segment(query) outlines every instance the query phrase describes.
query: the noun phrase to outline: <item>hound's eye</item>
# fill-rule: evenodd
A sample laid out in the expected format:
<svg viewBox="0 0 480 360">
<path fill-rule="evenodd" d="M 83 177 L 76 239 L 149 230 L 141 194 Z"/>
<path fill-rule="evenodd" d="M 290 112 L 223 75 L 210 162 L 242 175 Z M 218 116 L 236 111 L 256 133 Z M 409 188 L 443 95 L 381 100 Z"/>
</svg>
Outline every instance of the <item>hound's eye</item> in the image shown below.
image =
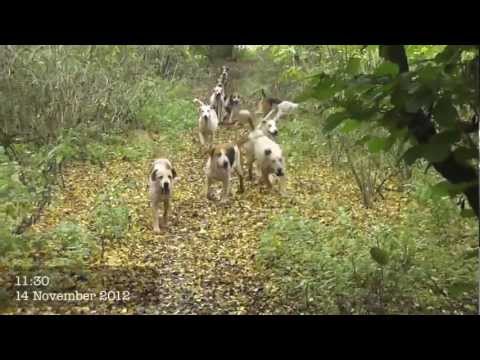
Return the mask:
<svg viewBox="0 0 480 360">
<path fill-rule="evenodd" d="M 170 175 L 168 175 L 168 178 L 171 179 L 173 177 Z"/>
<path fill-rule="evenodd" d="M 221 157 L 221 154 L 216 154 L 216 155 L 218 158 Z"/>
<path fill-rule="evenodd" d="M 159 178 L 159 179 L 163 179 L 163 175 L 162 174 Z"/>
</svg>

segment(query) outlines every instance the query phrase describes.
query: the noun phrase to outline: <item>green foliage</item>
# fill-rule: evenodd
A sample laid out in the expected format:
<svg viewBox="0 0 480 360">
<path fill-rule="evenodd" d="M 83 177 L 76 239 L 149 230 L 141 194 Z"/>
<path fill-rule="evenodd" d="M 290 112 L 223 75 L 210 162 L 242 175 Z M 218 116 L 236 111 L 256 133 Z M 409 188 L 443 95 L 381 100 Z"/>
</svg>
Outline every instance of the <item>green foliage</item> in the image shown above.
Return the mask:
<svg viewBox="0 0 480 360">
<path fill-rule="evenodd" d="M 95 205 L 93 225 L 96 233 L 101 238 L 111 240 L 119 240 L 125 238 L 126 235 L 131 225 L 131 210 L 130 210 L 126 199 L 121 195 L 129 188 L 139 186 L 134 182 L 128 181 L 128 177 L 121 179 L 105 189 L 102 193 L 98 194 L 95 201 Z"/>
<path fill-rule="evenodd" d="M 327 118 L 326 123 L 323 129 L 325 133 L 329 132 L 334 129 L 338 126 L 345 120 L 347 119 L 349 115 L 347 111 L 341 111 L 335 113 L 331 115 Z"/>
<path fill-rule="evenodd" d="M 302 162 L 307 161 L 310 159 L 319 157 L 324 151 L 325 141 L 318 127 L 318 121 L 314 118 L 304 117 L 304 118 L 283 123 L 279 137 L 279 141 L 283 148 L 288 158 L 287 162 L 289 167 L 301 166 Z"/>
<path fill-rule="evenodd" d="M 478 49 L 471 46 L 415 46 L 407 48 L 407 53 L 412 56 L 413 62 L 409 72 L 399 75 L 399 67 L 395 64 L 385 61 L 374 67 L 368 66 L 368 53 L 353 49 L 347 58 L 339 63 L 335 72 L 328 73 L 324 71 L 310 78 L 308 87 L 299 100 L 315 99 L 324 107 L 332 107 L 339 110 L 328 117 L 324 125 L 324 132 L 329 133 L 336 130 L 345 120 L 348 124 L 340 128 L 342 132 L 350 135 L 361 130 L 360 123 L 369 123 L 371 129 L 375 127 L 383 128 L 391 133 L 387 139 L 375 136 L 366 140 L 369 151 L 373 153 L 390 150 L 395 142 L 404 139 L 405 129 L 421 126 L 417 124 L 408 124 L 407 114 L 414 114 L 420 111 L 429 114 L 432 118 L 438 133 L 426 143 L 418 144 L 412 141 L 403 156 L 407 164 L 411 165 L 418 159 L 422 158 L 431 163 L 437 163 L 445 160 L 453 151 L 455 158 L 464 164 L 478 169 L 478 140 L 462 130 L 462 124 L 467 123 L 478 107 L 478 94 L 475 83 L 476 73 L 470 70 L 478 59 Z M 367 63 L 363 67 L 365 72 L 361 73 L 362 63 Z"/>
<path fill-rule="evenodd" d="M 31 215 L 56 184 L 60 184 L 64 165 L 76 161 L 86 161 L 101 165 L 113 158 L 121 158 L 130 161 L 139 161 L 154 156 L 156 143 L 150 138 L 130 138 L 124 134 L 138 127 L 159 134 L 163 140 L 167 139 L 178 144 L 177 137 L 195 126 L 196 110 L 191 101 L 191 82 L 205 78 L 205 71 L 199 71 L 201 65 L 205 65 L 206 57 L 194 53 L 189 46 L 1 46 L 0 57 L 5 60 L 0 63 L 0 205 L 1 231 L 13 231 L 22 221 Z"/>
<path fill-rule="evenodd" d="M 383 77 L 387 76 L 392 78 L 399 74 L 399 69 L 398 65 L 387 61 L 385 61 L 385 62 L 378 66 L 373 73 L 374 76 L 379 77 Z"/>
<path fill-rule="evenodd" d="M 197 109 L 190 99 L 172 97 L 169 100 L 161 103 L 156 101 L 146 105 L 140 114 L 139 117 L 143 119 L 143 123 L 146 129 L 161 134 L 169 135 L 176 134 L 192 129 L 196 125 Z"/>
<path fill-rule="evenodd" d="M 447 313 L 473 313 L 477 312 L 478 223 L 472 217 L 472 209 L 459 209 L 452 200 L 473 182 L 453 185 L 425 170 L 426 164 L 443 160 L 451 153 L 458 162 L 478 168 L 478 139 L 463 131 L 462 126 L 478 108 L 474 66 L 478 55 L 472 46 L 406 46 L 411 72 L 399 75 L 399 66 L 379 59 L 377 46 L 321 46 L 275 45 L 236 50 L 243 81 L 234 84 L 251 110 L 261 87 L 275 97 L 301 100 L 309 115 L 298 112 L 291 121 L 281 122 L 279 141 L 286 155 L 289 171 L 293 174 L 311 161 L 329 160 L 335 170 L 354 177 L 366 207 L 382 206 L 380 188 L 391 174 L 395 174 L 392 191 L 402 191 L 408 202 L 397 219 L 377 218 L 366 227 L 355 218 L 351 208 L 340 208 L 332 221 L 314 220 L 294 211 L 277 214 L 262 234 L 259 246 L 259 265 L 286 294 L 285 302 L 306 313 L 435 313 L 442 309 Z M 149 161 L 160 147 L 168 143 L 171 149 L 182 150 L 187 142 L 183 140 L 195 126 L 198 114 L 192 99 L 196 83 L 212 81 L 208 66 L 209 46 L 163 46 L 0 46 L 0 262 L 1 266 L 82 266 L 94 263 L 106 241 L 130 240 L 130 228 L 139 214 L 133 213 L 131 200 L 122 195 L 132 186 L 137 194 L 144 194 L 145 186 L 128 177 L 127 173 L 111 181 L 97 196 L 87 225 L 73 223 L 70 218 L 42 233 L 13 234 L 13 230 L 32 213 L 46 194 L 60 186 L 63 168 L 83 161 L 101 165 L 113 159 L 142 163 Z M 403 113 L 429 113 L 438 133 L 428 143 L 420 144 L 407 136 L 408 126 Z M 325 197 L 320 193 L 309 201 L 317 208 L 325 208 Z M 396 170 L 409 169 L 412 177 L 401 177 Z"/>
<path fill-rule="evenodd" d="M 50 266 L 67 266 L 83 264 L 93 256 L 98 255 L 99 248 L 94 238 L 91 233 L 80 225 L 75 223 L 66 222 L 62 222 L 48 234 L 44 241 L 50 246 L 54 245 L 58 256 L 53 257 L 46 263 Z"/>
<path fill-rule="evenodd" d="M 377 153 L 383 150 L 387 147 L 387 139 L 385 138 L 377 137 L 373 137 L 367 142 L 368 150 L 372 153 Z"/>
<path fill-rule="evenodd" d="M 288 297 L 284 302 L 297 304 L 296 311 L 312 314 L 339 313 L 359 314 L 380 313 L 435 313 L 435 309 L 443 308 L 448 313 L 476 313 L 477 285 L 474 256 L 464 256 L 465 251 L 478 254 L 478 250 L 470 250 L 456 241 L 458 234 L 444 228 L 441 240 L 432 217 L 422 215 L 414 209 L 408 209 L 403 221 L 390 221 L 365 230 L 353 224 L 347 209 L 339 209 L 337 222 L 327 226 L 315 221 L 306 219 L 293 211 L 275 216 L 261 237 L 258 261 L 262 269 L 269 269 L 274 284 L 284 290 Z M 431 245 L 438 241 L 450 247 L 436 247 Z M 475 234 L 469 233 L 469 238 L 474 245 Z M 444 220 L 449 216 L 444 214 Z"/>
<path fill-rule="evenodd" d="M 377 247 L 372 247 L 370 250 L 370 254 L 375 262 L 377 262 L 380 266 L 384 266 L 388 264 L 388 253 L 385 251 Z"/>
<path fill-rule="evenodd" d="M 43 233 L 24 235 L 18 236 L 5 232 L 0 250 L 0 264 L 14 268 L 19 267 L 28 269 L 35 266 L 54 267 L 59 267 L 84 266 L 96 258 L 99 254 L 99 247 L 93 235 L 85 228 L 81 225 L 67 221 L 63 221 L 51 230 Z"/>
<path fill-rule="evenodd" d="M 130 216 L 129 209 L 125 207 L 113 207 L 108 205 L 102 204 L 96 208 L 95 217 L 95 224 L 96 232 L 105 237 L 111 239 L 119 239 L 123 238 L 125 234 L 128 230 L 130 222 Z"/>
<path fill-rule="evenodd" d="M 35 194 L 31 193 L 31 188 L 20 180 L 22 176 L 21 167 L 17 162 L 10 161 L 6 155 L 3 147 L 0 147 L 0 230 L 3 234 L 2 238 L 18 224 L 18 219 L 28 212 L 32 209 L 32 202 L 36 199 Z"/>
</svg>

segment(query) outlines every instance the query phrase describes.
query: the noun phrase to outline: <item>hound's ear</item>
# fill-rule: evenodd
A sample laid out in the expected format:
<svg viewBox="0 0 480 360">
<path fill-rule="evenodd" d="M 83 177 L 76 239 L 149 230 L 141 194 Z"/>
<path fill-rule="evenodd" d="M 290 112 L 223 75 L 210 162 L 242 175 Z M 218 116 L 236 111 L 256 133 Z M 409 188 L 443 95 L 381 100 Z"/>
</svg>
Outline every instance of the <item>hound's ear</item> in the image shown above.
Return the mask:
<svg viewBox="0 0 480 360">
<path fill-rule="evenodd" d="M 208 149 L 208 153 L 210 157 L 213 157 L 215 151 L 215 147 L 213 145 Z"/>
<path fill-rule="evenodd" d="M 212 146 L 211 144 L 209 148 L 208 146 L 208 148 L 203 150 L 203 153 L 204 155 L 213 156 L 214 148 L 213 144 Z"/>
<path fill-rule="evenodd" d="M 271 155 L 272 151 L 271 149 L 266 149 L 265 152 L 266 157 L 267 156 Z"/>
<path fill-rule="evenodd" d="M 174 179 L 177 178 L 177 174 L 175 169 L 173 168 L 171 169 L 172 175 Z"/>
<path fill-rule="evenodd" d="M 152 182 L 156 181 L 157 171 L 156 169 L 152 171 L 150 177 L 150 178 Z"/>
</svg>

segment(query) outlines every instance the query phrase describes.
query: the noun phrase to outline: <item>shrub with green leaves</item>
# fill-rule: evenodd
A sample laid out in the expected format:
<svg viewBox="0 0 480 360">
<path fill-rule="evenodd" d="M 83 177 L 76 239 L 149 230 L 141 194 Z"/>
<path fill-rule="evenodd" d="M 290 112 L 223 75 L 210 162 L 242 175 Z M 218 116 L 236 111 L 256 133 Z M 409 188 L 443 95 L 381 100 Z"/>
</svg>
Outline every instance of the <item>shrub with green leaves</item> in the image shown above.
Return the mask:
<svg viewBox="0 0 480 360">
<path fill-rule="evenodd" d="M 287 304 L 296 304 L 296 311 L 315 314 L 350 313 L 356 314 L 405 313 L 475 313 L 478 306 L 478 281 L 475 270 L 478 264 L 475 260 L 475 233 L 469 233 L 470 244 L 466 245 L 458 241 L 459 232 L 445 229 L 442 242 L 449 246 L 440 245 L 433 221 L 428 215 L 422 216 L 415 210 L 408 211 L 403 222 L 390 222 L 377 225 L 367 231 L 354 226 L 347 209 L 339 209 L 337 221 L 333 224 L 325 225 L 319 222 L 307 219 L 292 211 L 276 216 L 261 236 L 258 261 L 262 269 L 271 273 L 271 279 L 288 297 L 282 300 Z"/>
<path fill-rule="evenodd" d="M 13 268 L 17 267 L 28 268 L 36 267 L 38 268 L 83 266 L 92 261 L 99 255 L 99 248 L 94 236 L 90 231 L 80 224 L 65 221 L 60 223 L 52 229 L 43 233 L 34 233 L 19 235 L 13 235 L 10 233 L 5 233 L 0 248 L 0 263 Z"/>
<path fill-rule="evenodd" d="M 130 225 L 130 216 L 129 209 L 125 207 L 112 207 L 107 204 L 98 206 L 95 212 L 95 229 L 98 234 L 103 237 L 114 240 L 123 238 L 128 230 Z"/>
<path fill-rule="evenodd" d="M 384 58 L 374 69 L 361 68 L 362 50 L 358 49 L 356 55 L 352 52 L 337 72 L 328 74 L 324 71 L 311 77 L 311 84 L 300 100 L 313 99 L 325 106 L 335 106 L 338 110 L 325 120 L 324 129 L 328 133 L 349 119 L 387 130 L 388 136 L 368 138 L 370 150 L 389 151 L 394 143 L 409 143 L 409 147 L 403 155 L 405 161 L 409 166 L 422 157 L 445 178 L 444 188 L 451 193 L 463 192 L 478 218 L 478 137 L 473 136 L 478 130 L 478 68 L 478 46 L 455 46 L 437 47 L 431 51 L 421 49 L 420 53 L 430 57 L 409 65 L 408 51 L 402 46 L 379 46 L 379 58 Z M 416 53 L 414 59 L 418 60 Z"/>
<path fill-rule="evenodd" d="M 90 232 L 81 225 L 76 223 L 66 222 L 62 222 L 57 227 L 44 237 L 48 243 L 50 241 L 55 245 L 59 255 L 49 261 L 49 266 L 64 266 L 77 264 L 81 264 L 88 260 L 93 256 L 97 255 L 99 249 L 95 239 Z"/>
<path fill-rule="evenodd" d="M 0 146 L 0 230 L 6 233 L 12 230 L 18 224 L 20 219 L 32 209 L 35 196 L 31 191 L 30 187 L 21 182 L 21 178 L 23 175 L 21 167 L 18 163 L 10 161 L 5 154 L 4 148 Z"/>
<path fill-rule="evenodd" d="M 118 240 L 124 238 L 129 229 L 131 221 L 130 209 L 121 195 L 126 189 L 132 186 L 136 186 L 136 183 L 133 183 L 120 179 L 115 183 L 110 185 L 97 195 L 95 203 L 95 210 L 93 214 L 92 221 L 95 231 L 101 239 L 114 240 Z"/>
<path fill-rule="evenodd" d="M 197 110 L 190 97 L 178 97 L 173 94 L 169 94 L 167 99 L 159 100 L 153 100 L 145 106 L 139 116 L 145 129 L 161 134 L 170 135 L 177 135 L 193 128 L 196 126 Z"/>
</svg>

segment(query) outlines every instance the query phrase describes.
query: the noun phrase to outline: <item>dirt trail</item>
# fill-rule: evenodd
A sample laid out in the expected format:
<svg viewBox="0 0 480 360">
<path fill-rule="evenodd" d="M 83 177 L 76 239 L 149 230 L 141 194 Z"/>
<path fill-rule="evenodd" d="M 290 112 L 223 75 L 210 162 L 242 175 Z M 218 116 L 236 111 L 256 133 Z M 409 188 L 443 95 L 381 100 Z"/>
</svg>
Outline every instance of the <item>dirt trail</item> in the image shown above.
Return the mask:
<svg viewBox="0 0 480 360">
<path fill-rule="evenodd" d="M 276 299 L 277 294 L 268 281 L 268 273 L 258 267 L 256 261 L 260 235 L 272 216 L 292 207 L 299 209 L 305 216 L 327 222 L 336 216 L 336 207 L 352 203 L 351 199 L 358 196 L 353 182 L 337 173 L 324 162 L 316 161 L 307 168 L 291 166 L 287 188 L 288 194 L 284 199 L 275 193 L 269 193 L 247 180 L 245 194 L 237 194 L 238 178 L 234 177 L 232 187 L 233 195 L 229 203 L 225 205 L 207 200 L 205 194 L 205 179 L 203 169 L 206 159 L 199 146 L 195 130 L 182 140 L 190 143 L 184 150 L 175 154 L 167 148 L 163 149 L 171 159 L 181 179 L 175 188 L 169 229 L 159 235 L 153 234 L 146 188 L 147 172 L 150 158 L 140 162 L 112 161 L 104 168 L 87 165 L 71 167 L 65 174 L 66 189 L 47 210 L 39 223 L 34 226 L 34 231 L 42 231 L 65 219 L 70 219 L 91 226 L 93 201 L 98 192 L 108 186 L 121 181 L 130 181 L 136 185 L 122 194 L 133 214 L 130 231 L 121 242 L 109 243 L 105 253 L 105 263 L 116 271 L 111 280 L 118 290 L 131 290 L 132 300 L 117 306 L 88 307 L 84 312 L 91 313 L 202 314 L 248 314 L 285 313 L 290 311 L 288 307 L 281 307 Z M 221 127 L 218 133 L 218 142 L 225 142 L 235 139 L 247 129 Z M 311 206 L 311 198 L 321 193 L 328 207 L 320 209 Z M 362 217 L 375 217 L 374 213 L 367 214 L 359 205 L 352 213 Z"/>
</svg>

